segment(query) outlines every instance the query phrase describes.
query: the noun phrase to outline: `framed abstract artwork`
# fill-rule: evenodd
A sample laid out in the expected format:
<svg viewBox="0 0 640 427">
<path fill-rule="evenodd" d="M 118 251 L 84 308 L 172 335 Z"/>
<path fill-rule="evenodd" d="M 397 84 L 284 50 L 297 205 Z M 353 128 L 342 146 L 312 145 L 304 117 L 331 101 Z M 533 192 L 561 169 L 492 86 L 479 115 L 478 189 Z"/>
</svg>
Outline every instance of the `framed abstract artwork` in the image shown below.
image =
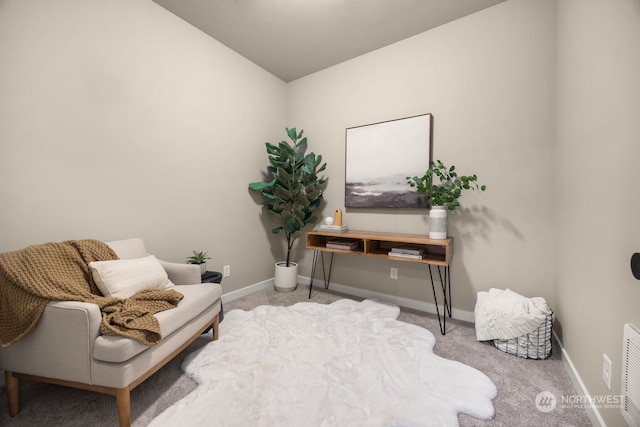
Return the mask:
<svg viewBox="0 0 640 427">
<path fill-rule="evenodd" d="M 426 208 L 426 198 L 406 183 L 406 176 L 422 176 L 428 168 L 431 161 L 433 118 L 432 114 L 424 114 L 415 116 L 354 127 L 346 128 L 345 203 L 346 208 Z"/>
</svg>

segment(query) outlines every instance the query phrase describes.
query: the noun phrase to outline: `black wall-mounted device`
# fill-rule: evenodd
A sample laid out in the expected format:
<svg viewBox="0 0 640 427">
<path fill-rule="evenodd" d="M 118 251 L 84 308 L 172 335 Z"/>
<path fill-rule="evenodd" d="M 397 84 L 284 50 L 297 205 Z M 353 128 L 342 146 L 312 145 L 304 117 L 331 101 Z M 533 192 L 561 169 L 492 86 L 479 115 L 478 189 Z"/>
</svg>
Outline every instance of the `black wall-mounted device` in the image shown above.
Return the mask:
<svg viewBox="0 0 640 427">
<path fill-rule="evenodd" d="M 633 275 L 636 279 L 640 280 L 640 253 L 634 253 L 631 257 L 630 266 L 631 264 L 631 270 Z"/>
</svg>

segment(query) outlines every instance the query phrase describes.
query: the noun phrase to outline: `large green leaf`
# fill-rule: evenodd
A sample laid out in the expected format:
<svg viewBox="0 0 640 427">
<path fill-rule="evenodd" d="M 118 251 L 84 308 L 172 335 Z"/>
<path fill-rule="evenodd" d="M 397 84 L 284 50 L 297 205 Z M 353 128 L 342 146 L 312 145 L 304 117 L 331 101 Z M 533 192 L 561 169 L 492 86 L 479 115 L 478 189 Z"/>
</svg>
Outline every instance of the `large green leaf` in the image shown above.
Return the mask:
<svg viewBox="0 0 640 427">
<path fill-rule="evenodd" d="M 304 137 L 297 143 L 296 142 L 297 150 L 298 152 L 303 154 L 306 152 L 307 148 L 307 139 L 308 138 Z"/>
<path fill-rule="evenodd" d="M 266 144 L 266 149 L 268 154 L 272 156 L 276 156 L 279 155 L 280 151 L 280 148 L 277 146 L 268 142 Z"/>
<path fill-rule="evenodd" d="M 294 141 L 298 139 L 298 136 L 296 128 L 286 128 L 286 132 L 290 139 Z M 302 134 L 302 130 L 300 134 L 301 136 Z"/>
<path fill-rule="evenodd" d="M 290 217 L 286 223 L 285 224 L 285 230 L 290 233 L 293 233 L 301 229 L 299 220 L 295 217 Z"/>
<path fill-rule="evenodd" d="M 283 168 L 278 168 L 276 174 L 276 178 L 280 186 L 284 186 L 291 187 L 293 182 L 293 178 L 292 174 Z"/>
<path fill-rule="evenodd" d="M 299 208 L 301 207 L 294 206 L 292 210 L 292 213 L 298 218 L 305 218 L 305 214 L 304 209 Z"/>
<path fill-rule="evenodd" d="M 272 182 L 260 182 L 250 183 L 249 186 L 250 189 L 256 191 L 262 191 L 267 188 L 271 188 L 275 185 L 274 181 L 270 181 Z"/>
<path fill-rule="evenodd" d="M 283 187 L 275 187 L 274 192 L 275 196 L 283 203 L 288 203 L 289 199 L 290 201 L 292 197 L 292 192 Z"/>
<path fill-rule="evenodd" d="M 320 205 L 322 200 L 322 197 L 319 197 L 310 203 L 308 207 L 309 210 L 313 210 L 317 209 Z"/>
</svg>

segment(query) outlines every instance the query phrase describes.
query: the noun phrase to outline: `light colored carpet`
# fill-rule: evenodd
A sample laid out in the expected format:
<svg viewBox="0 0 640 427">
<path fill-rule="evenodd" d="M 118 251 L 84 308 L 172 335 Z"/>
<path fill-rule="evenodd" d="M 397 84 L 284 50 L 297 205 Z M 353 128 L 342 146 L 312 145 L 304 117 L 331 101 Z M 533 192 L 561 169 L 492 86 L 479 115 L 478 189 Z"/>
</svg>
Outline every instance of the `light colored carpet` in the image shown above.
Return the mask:
<svg viewBox="0 0 640 427">
<path fill-rule="evenodd" d="M 287 307 L 261 306 L 249 311 L 234 310 L 227 313 L 220 329 L 220 340 L 209 344 L 188 357 L 182 365 L 185 372 L 200 385 L 196 390 L 172 406 L 151 423 L 151 427 L 171 427 L 177 425 L 208 426 L 214 423 L 230 427 L 259 426 L 297 427 L 302 426 L 457 426 L 459 412 L 489 420 L 495 412 L 491 401 L 498 393 L 494 385 L 482 372 L 461 363 L 445 359 L 433 354 L 435 336 L 426 329 L 396 320 L 401 310 L 396 306 L 367 300 L 360 302 L 342 299 L 330 304 L 300 303 Z M 212 402 L 216 403 L 212 414 Z"/>
<path fill-rule="evenodd" d="M 462 414 L 458 417 L 462 427 L 531 427 L 546 426 L 587 427 L 590 422 L 584 409 L 559 405 L 550 413 L 539 412 L 535 405 L 535 397 L 542 391 L 550 391 L 558 398 L 575 393 L 556 348 L 550 358 L 545 360 L 529 360 L 506 354 L 487 344 L 476 341 L 473 324 L 447 319 L 447 335 L 440 335 L 437 318 L 433 315 L 402 308 L 399 320 L 431 330 L 436 338 L 434 353 L 448 359 L 460 361 L 485 373 L 494 383 L 498 390 L 498 396 L 493 401 L 495 412 L 495 419 L 484 421 Z M 52 385 L 25 381 L 22 387 L 22 411 L 17 417 L 11 418 L 7 415 L 5 387 L 0 385 L 0 426 L 15 427 L 67 426 L 72 427 L 112 427 L 118 424 L 114 398 L 110 396 Z M 179 366 L 186 356 L 211 341 L 211 335 L 203 335 L 167 365 L 133 391 L 131 397 L 133 427 L 144 427 L 167 408 L 195 389 L 198 385 L 186 376 Z M 294 292 L 283 294 L 270 289 L 257 292 L 225 305 L 225 312 L 235 309 L 250 310 L 260 305 L 286 306 L 307 300 L 308 287 L 301 287 Z M 311 302 L 330 303 L 346 296 L 314 288 Z M 212 412 L 216 404 L 212 402 Z"/>
</svg>

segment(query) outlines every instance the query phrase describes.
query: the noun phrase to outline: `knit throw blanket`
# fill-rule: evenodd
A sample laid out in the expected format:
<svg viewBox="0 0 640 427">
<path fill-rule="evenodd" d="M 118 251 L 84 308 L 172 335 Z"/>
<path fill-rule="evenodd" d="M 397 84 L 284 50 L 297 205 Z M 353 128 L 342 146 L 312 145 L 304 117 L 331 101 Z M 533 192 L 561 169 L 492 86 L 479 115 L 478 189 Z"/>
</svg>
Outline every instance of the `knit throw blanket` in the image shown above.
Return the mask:
<svg viewBox="0 0 640 427">
<path fill-rule="evenodd" d="M 48 302 L 53 301 L 77 301 L 93 303 L 100 307 L 102 314 L 101 333 L 107 335 L 118 335 L 128 337 L 148 345 L 155 345 L 162 339 L 159 324 L 154 314 L 161 311 L 176 307 L 183 296 L 175 290 L 145 290 L 126 300 L 102 296 L 94 281 L 88 265 L 91 261 L 113 260 L 118 258 L 111 248 L 103 242 L 87 239 L 30 246 L 24 249 L 0 254 L 0 341 L 4 347 L 11 345 L 34 330 Z"/>
</svg>

